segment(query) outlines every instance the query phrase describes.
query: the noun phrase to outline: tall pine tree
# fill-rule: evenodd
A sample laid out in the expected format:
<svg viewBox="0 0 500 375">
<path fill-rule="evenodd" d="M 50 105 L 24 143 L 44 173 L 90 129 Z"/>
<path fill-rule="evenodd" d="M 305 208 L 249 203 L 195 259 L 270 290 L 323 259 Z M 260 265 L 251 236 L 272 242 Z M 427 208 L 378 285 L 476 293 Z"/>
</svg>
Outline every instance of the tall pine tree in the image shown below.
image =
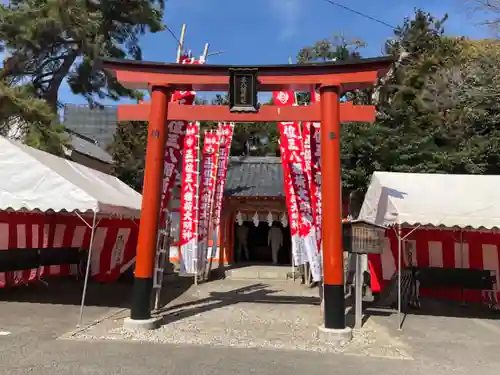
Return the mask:
<svg viewBox="0 0 500 375">
<path fill-rule="evenodd" d="M 66 79 L 72 91 L 83 96 L 92 104 L 98 99 L 110 98 L 117 99 L 123 96 L 137 96 L 134 92 L 126 89 L 106 72 L 100 69 L 97 63 L 101 57 L 142 59 L 142 52 L 139 42 L 139 37 L 148 31 L 155 32 L 162 30 L 163 0 L 12 0 L 6 5 L 0 5 L 0 39 L 11 56 L 8 74 L 31 83 L 39 98 L 44 99 L 53 109 L 57 107 L 59 89 Z"/>
</svg>

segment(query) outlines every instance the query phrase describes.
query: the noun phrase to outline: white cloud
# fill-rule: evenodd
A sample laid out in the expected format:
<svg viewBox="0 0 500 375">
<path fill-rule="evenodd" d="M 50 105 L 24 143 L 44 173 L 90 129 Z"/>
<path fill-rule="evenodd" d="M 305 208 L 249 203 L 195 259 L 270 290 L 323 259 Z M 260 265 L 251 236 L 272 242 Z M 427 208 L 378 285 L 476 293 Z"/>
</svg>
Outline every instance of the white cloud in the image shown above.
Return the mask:
<svg viewBox="0 0 500 375">
<path fill-rule="evenodd" d="M 279 28 L 277 35 L 280 40 L 289 39 L 295 36 L 298 30 L 298 27 L 301 9 L 301 0 L 271 0 L 270 2 L 273 12 L 275 12 L 279 20 L 279 24 L 277 25 Z"/>
</svg>

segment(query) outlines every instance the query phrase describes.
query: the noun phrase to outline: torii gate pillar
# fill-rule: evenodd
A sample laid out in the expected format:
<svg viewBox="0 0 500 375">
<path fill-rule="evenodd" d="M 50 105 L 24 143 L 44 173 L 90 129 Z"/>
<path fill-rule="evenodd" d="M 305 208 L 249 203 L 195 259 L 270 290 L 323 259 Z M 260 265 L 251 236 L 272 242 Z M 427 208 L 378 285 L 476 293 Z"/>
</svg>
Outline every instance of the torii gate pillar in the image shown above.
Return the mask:
<svg viewBox="0 0 500 375">
<path fill-rule="evenodd" d="M 152 89 L 152 104 L 121 105 L 118 109 L 118 121 L 145 120 L 149 117 L 148 139 L 142 208 L 131 317 L 131 321 L 145 328 L 151 316 L 151 294 L 162 183 L 164 146 L 167 120 L 199 121 L 266 122 L 306 121 L 321 122 L 321 151 L 323 243 L 324 295 L 324 325 L 320 330 L 341 332 L 346 329 L 345 314 L 344 280 L 341 215 L 340 122 L 373 122 L 375 118 L 375 107 L 353 105 L 349 103 L 338 103 L 341 90 L 348 91 L 373 85 L 380 73 L 388 70 L 392 62 L 391 58 L 384 57 L 344 62 L 331 62 L 319 64 L 264 66 L 250 68 L 258 71 L 258 80 L 256 85 L 261 92 L 288 90 L 311 92 L 320 87 L 320 103 L 309 106 L 289 106 L 281 107 L 269 106 L 255 107 L 255 113 L 236 113 L 225 106 L 185 106 L 169 102 L 172 90 L 227 91 L 230 87 L 230 72 L 236 67 L 211 65 L 186 65 L 106 59 L 102 60 L 104 68 L 112 72 L 120 83 L 131 89 Z"/>
<path fill-rule="evenodd" d="M 342 329 L 346 328 L 345 315 L 344 270 L 341 221 L 342 213 L 341 180 L 340 145 L 340 109 L 339 96 L 340 88 L 335 86 L 321 86 L 320 93 L 321 126 L 320 130 L 321 146 L 321 169 L 322 183 L 321 188 L 322 202 L 322 229 L 323 265 L 324 282 L 323 291 L 324 317 L 324 326 L 328 329 Z"/>
<path fill-rule="evenodd" d="M 166 134 L 166 124 L 170 99 L 172 91 L 169 87 L 161 86 L 152 86 L 151 109 L 149 119 L 145 165 L 141 219 L 139 230 L 136 261 L 135 276 L 132 295 L 131 314 L 131 319 L 139 321 L 144 320 L 149 320 L 151 316 L 152 291 L 155 253 L 157 245 L 157 233 L 159 222 L 159 213 L 161 205 L 161 196 L 163 183 L 164 161 Z"/>
</svg>

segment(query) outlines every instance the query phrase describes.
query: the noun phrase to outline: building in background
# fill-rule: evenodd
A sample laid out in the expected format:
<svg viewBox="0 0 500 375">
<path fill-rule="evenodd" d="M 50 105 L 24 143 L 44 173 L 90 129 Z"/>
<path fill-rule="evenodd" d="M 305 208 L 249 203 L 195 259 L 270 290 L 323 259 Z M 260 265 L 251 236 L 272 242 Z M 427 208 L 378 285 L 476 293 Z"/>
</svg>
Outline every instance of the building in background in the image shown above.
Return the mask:
<svg viewBox="0 0 500 375">
<path fill-rule="evenodd" d="M 107 151 L 113 140 L 117 127 L 117 108 L 113 106 L 108 106 L 91 108 L 87 105 L 64 104 L 63 123 L 65 128 L 96 141 L 98 146 Z"/>
<path fill-rule="evenodd" d="M 68 147 L 64 147 L 64 153 L 66 158 L 70 160 L 98 171 L 108 174 L 112 173 L 113 161 L 112 156 L 102 148 L 100 144 L 90 136 L 87 136 L 75 130 L 78 126 L 75 125 L 77 121 L 70 122 L 73 126 L 64 130 L 69 140 Z M 24 143 L 26 134 L 27 124 L 17 117 L 12 117 L 4 128 L 1 135 L 14 140 Z M 104 136 L 105 131 L 101 131 L 101 139 L 106 140 L 110 138 L 109 134 Z M 89 128 L 85 129 L 85 122 L 81 121 L 83 129 L 91 132 Z M 93 125 L 99 122 L 94 114 Z M 105 126 L 95 127 L 95 129 L 100 128 L 104 130 Z M 102 117 L 102 119 L 109 117 L 109 113 Z M 116 121 L 111 128 L 116 129 Z M 112 130 L 111 137 L 111 141 L 115 130 Z M 70 111 L 72 115 L 79 111 Z M 72 120 L 79 117 L 71 116 Z M 100 123 L 105 124 L 101 119 Z"/>
<path fill-rule="evenodd" d="M 113 165 L 113 160 L 112 156 L 100 147 L 97 142 L 91 138 L 69 129 L 65 129 L 65 131 L 70 140 L 70 148 L 66 148 L 64 150 L 66 158 L 80 164 L 107 174 L 111 174 Z"/>
</svg>

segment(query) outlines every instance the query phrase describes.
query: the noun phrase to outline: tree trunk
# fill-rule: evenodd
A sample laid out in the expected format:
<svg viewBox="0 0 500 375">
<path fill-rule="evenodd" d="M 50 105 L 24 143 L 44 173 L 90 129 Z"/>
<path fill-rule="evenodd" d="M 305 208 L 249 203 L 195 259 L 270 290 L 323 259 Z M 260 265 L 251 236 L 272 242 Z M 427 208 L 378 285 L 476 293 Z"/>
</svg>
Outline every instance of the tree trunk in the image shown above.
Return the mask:
<svg viewBox="0 0 500 375">
<path fill-rule="evenodd" d="M 78 55 L 78 51 L 74 51 L 68 55 L 63 62 L 60 67 L 54 75 L 48 88 L 43 95 L 43 98 L 54 111 L 55 112 L 57 111 L 58 97 L 58 93 L 61 85 L 64 79 L 69 73 L 70 70 Z"/>
</svg>

